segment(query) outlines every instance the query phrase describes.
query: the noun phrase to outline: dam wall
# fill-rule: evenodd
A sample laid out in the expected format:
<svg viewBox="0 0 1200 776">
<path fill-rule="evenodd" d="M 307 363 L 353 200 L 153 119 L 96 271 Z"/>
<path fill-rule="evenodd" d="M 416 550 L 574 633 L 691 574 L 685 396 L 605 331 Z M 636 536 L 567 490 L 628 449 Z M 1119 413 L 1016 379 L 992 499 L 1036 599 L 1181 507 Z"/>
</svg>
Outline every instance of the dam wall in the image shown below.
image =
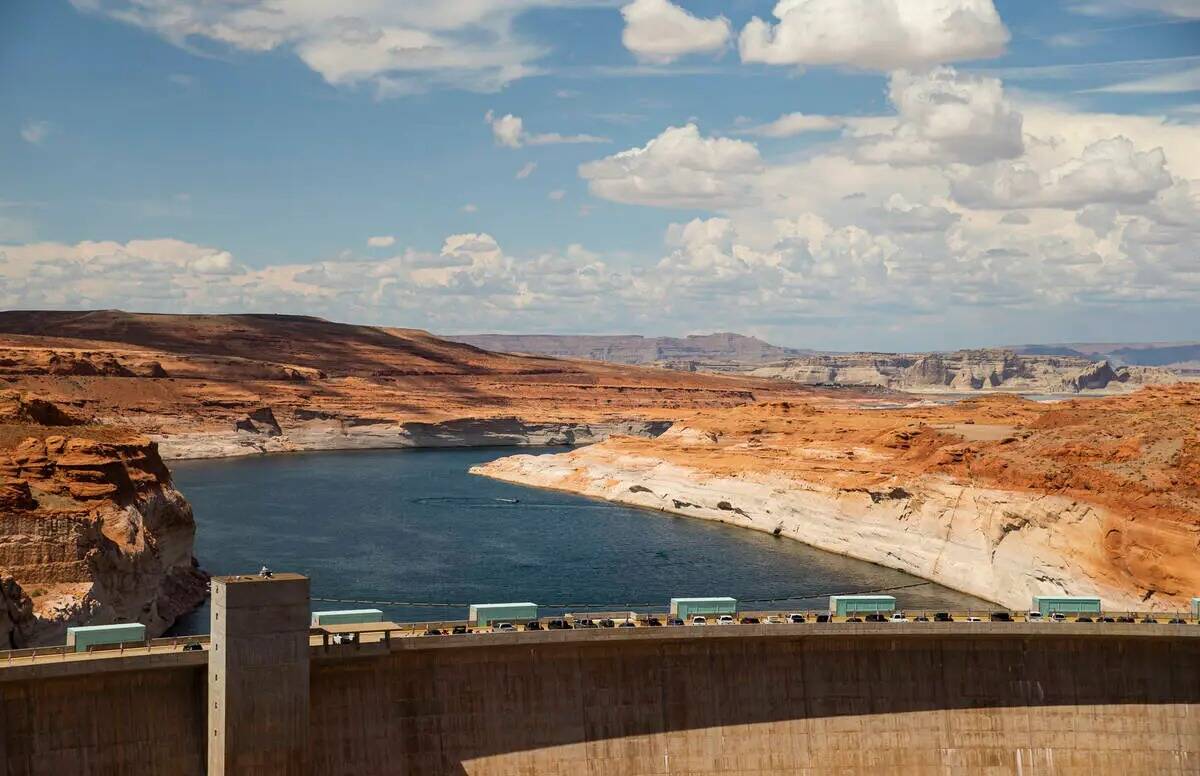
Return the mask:
<svg viewBox="0 0 1200 776">
<path fill-rule="evenodd" d="M 28 775 L 103 774 L 110 776 L 172 775 L 197 776 L 204 773 L 206 739 L 205 731 L 206 675 L 204 653 L 144 656 L 0 669 L 0 772 L 11 776 Z"/>
<path fill-rule="evenodd" d="M 644 631 L 607 639 L 576 638 L 554 642 L 544 638 L 507 644 L 476 643 L 463 646 L 420 645 L 362 659 L 319 658 L 312 664 L 312 764 L 315 773 L 504 775 L 511 774 L 898 774 L 1200 774 L 1200 640 L 1057 634 L 1011 637 L 993 635 L 885 633 L 872 634 L 804 636 L 774 631 L 806 626 L 738 626 L 695 630 L 677 638 L 639 638 Z"/>
<path fill-rule="evenodd" d="M 1179 624 L 1010 622 L 737 624 L 727 626 L 587 629 L 422 636 L 394 624 L 371 623 L 309 634 L 298 611 L 307 597 L 307 578 L 280 574 L 274 579 L 215 579 L 212 640 L 184 645 L 168 641 L 96 652 L 0 653 L 0 761 L 7 776 L 253 774 L 603 775 L 664 774 L 813 775 L 983 774 L 1113 776 L 1200 773 L 1200 626 Z"/>
</svg>

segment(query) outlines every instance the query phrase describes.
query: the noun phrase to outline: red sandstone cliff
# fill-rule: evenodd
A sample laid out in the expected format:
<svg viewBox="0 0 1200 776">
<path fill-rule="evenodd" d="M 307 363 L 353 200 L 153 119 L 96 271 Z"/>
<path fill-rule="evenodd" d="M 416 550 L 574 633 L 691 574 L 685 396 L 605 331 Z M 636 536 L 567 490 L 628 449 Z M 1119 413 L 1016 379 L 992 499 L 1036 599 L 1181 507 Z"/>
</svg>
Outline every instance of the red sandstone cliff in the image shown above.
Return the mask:
<svg viewBox="0 0 1200 776">
<path fill-rule="evenodd" d="M 199 605 L 204 598 L 206 578 L 192 555 L 195 526 L 189 504 L 172 485 L 169 473 L 152 440 L 116 428 L 89 425 L 49 403 L 11 396 L 0 397 L 0 648 L 60 642 L 67 624 L 138 621 L 146 624 L 151 635 L 160 635 L 177 617 Z"/>
</svg>

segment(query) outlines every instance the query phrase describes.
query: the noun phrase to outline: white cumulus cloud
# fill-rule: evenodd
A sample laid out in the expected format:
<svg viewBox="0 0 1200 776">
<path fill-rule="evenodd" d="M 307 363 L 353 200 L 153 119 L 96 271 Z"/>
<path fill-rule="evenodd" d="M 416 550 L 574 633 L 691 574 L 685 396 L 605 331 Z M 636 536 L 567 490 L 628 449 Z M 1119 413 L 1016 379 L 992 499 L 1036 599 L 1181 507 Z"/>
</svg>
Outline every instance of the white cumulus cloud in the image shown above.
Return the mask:
<svg viewBox="0 0 1200 776">
<path fill-rule="evenodd" d="M 635 0 L 620 9 L 625 21 L 621 42 L 641 60 L 661 64 L 669 63 L 687 54 L 721 51 L 727 44 L 733 32 L 729 20 L 722 16 L 710 19 L 699 18 L 669 0 Z"/>
<path fill-rule="evenodd" d="M 587 134 L 564 135 L 559 133 L 530 133 L 525 129 L 523 119 L 512 114 L 500 116 L 489 110 L 485 115 L 485 122 L 491 126 L 496 145 L 512 148 L 519 148 L 523 146 L 534 146 L 560 144 L 586 144 L 610 142 L 608 138 Z"/>
<path fill-rule="evenodd" d="M 887 70 L 922 67 L 949 62 L 994 57 L 1003 53 L 1010 37 L 991 0 L 779 0 L 772 13 L 778 21 L 774 25 L 755 16 L 743 29 L 738 42 L 742 60 L 777 65 L 841 65 L 864 69 Z"/>
<path fill-rule="evenodd" d="M 772 138 L 782 138 L 796 136 L 804 133 L 837 130 L 844 126 L 844 120 L 839 117 L 808 114 L 793 112 L 781 116 L 773 121 L 760 125 L 745 127 L 739 130 L 737 134 L 744 134 Z"/>
<path fill-rule="evenodd" d="M 1005 98 L 999 79 L 962 74 L 949 67 L 941 67 L 924 73 L 896 72 L 890 76 L 889 98 L 898 110 L 898 123 L 889 133 L 865 137 L 857 152 L 864 160 L 902 165 L 958 162 L 972 164 L 1017 157 L 1023 152 L 1023 117 Z"/>
<path fill-rule="evenodd" d="M 675 207 L 724 207 L 744 202 L 752 184 L 751 177 L 763 167 L 757 148 L 751 143 L 735 139 L 703 137 L 694 123 L 680 127 L 670 127 L 642 147 L 629 149 L 603 159 L 581 165 L 579 171 L 594 195 L 619 202 Z"/>
<path fill-rule="evenodd" d="M 393 246 L 396 241 L 394 236 L 390 235 L 383 235 L 381 236 L 373 236 L 368 238 L 367 243 L 368 247 L 381 248 L 385 248 Z"/>
</svg>

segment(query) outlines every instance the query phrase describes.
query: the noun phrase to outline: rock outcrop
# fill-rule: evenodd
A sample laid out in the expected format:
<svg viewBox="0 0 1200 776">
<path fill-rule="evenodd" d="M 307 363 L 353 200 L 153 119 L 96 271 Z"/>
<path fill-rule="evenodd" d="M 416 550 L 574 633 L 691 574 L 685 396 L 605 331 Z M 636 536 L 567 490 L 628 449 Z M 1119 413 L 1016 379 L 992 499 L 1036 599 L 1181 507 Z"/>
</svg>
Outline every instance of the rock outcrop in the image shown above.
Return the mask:
<svg viewBox="0 0 1200 776">
<path fill-rule="evenodd" d="M 1005 391 L 1031 393 L 1125 392 L 1149 384 L 1174 384 L 1181 378 L 1166 370 L 1152 367 L 1116 366 L 1106 360 L 1094 362 L 1082 356 L 1021 354 L 1005 348 L 919 354 L 852 353 L 844 354 L 823 353 L 796 357 L 749 371 L 751 375 L 778 378 L 807 385 L 874 386 L 916 392 L 967 393 L 978 391 Z"/>
<path fill-rule="evenodd" d="M 61 643 L 67 625 L 136 621 L 146 624 L 150 635 L 159 635 L 179 617 L 204 601 L 207 579 L 192 556 L 195 526 L 190 506 L 172 485 L 169 473 L 152 440 L 111 428 L 88 426 L 64 436 L 51 427 L 28 426 L 25 437 L 0 454 L 0 572 L 31 600 L 32 621 L 20 614 L 27 609 L 22 599 L 7 599 L 10 640 L 34 644 Z"/>
<path fill-rule="evenodd" d="M 476 473 L 522 484 L 553 488 L 791 537 L 820 548 L 896 568 L 1014 608 L 1027 608 L 1032 594 L 1099 594 L 1112 610 L 1183 609 L 1200 588 L 1200 385 L 1185 384 L 1168 388 L 1148 388 L 1125 397 L 1047 405 L 1004 395 L 973 399 L 955 405 L 881 411 L 777 403 L 699 415 L 653 440 L 618 438 L 564 454 L 507 457 L 472 469 Z"/>
<path fill-rule="evenodd" d="M 31 643 L 35 624 L 32 601 L 25 593 L 17 581 L 10 575 L 0 574 L 0 650 L 23 648 Z"/>
</svg>

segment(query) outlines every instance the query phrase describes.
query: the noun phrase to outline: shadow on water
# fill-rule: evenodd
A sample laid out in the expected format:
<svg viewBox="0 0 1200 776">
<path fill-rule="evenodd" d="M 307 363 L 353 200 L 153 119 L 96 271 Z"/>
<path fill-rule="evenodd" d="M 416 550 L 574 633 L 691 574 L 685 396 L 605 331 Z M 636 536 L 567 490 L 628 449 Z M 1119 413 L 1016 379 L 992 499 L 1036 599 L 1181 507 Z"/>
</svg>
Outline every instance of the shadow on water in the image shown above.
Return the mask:
<svg viewBox="0 0 1200 776">
<path fill-rule="evenodd" d="M 896 587 L 922 582 L 911 575 L 810 548 L 792 540 L 716 523 L 612 504 L 569 494 L 528 488 L 467 474 L 470 466 L 510 454 L 561 452 L 561 448 L 469 448 L 428 450 L 352 451 L 175 463 L 175 483 L 193 504 L 197 523 L 196 553 L 203 567 L 214 574 L 247 573 L 263 565 L 310 575 L 314 598 L 455 603 L 447 607 L 383 605 L 386 618 L 401 620 L 461 619 L 467 615 L 462 603 L 508 601 L 608 603 L 620 608 L 629 603 L 650 602 L 663 609 L 671 596 L 731 595 L 743 600 L 791 597 L 769 607 L 820 606 L 828 593 Z M 984 601 L 929 583 L 896 591 L 898 603 L 907 608 L 988 608 Z M 207 607 L 178 622 L 174 634 L 208 632 Z M 316 608 L 346 608 L 338 604 L 313 602 Z"/>
</svg>

